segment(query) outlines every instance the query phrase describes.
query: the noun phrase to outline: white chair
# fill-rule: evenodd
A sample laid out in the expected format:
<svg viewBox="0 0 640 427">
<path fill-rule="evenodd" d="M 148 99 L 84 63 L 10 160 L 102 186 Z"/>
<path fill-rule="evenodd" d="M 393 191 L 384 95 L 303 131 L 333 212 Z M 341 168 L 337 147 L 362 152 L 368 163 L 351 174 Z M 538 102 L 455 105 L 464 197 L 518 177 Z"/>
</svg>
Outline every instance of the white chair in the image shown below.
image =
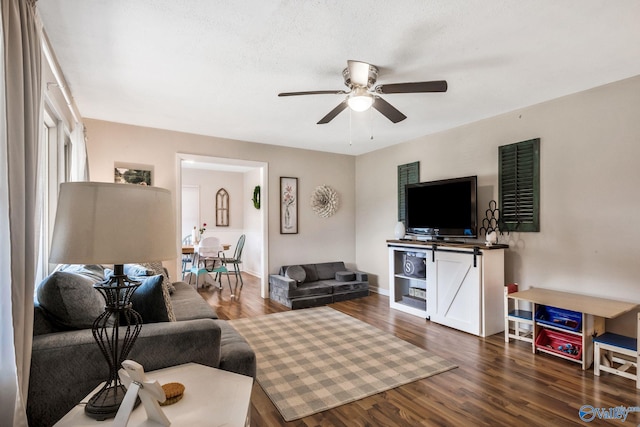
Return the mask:
<svg viewBox="0 0 640 427">
<path fill-rule="evenodd" d="M 194 248 L 194 258 L 190 273 L 189 283 L 191 283 L 191 279 L 195 274 L 196 280 L 196 289 L 198 289 L 199 275 L 208 275 L 212 273 L 216 273 L 218 281 L 218 288 L 222 291 L 221 278 L 221 274 L 227 273 L 227 278 L 232 298 L 234 297 L 233 290 L 230 283 L 226 266 L 222 262 L 222 248 L 218 238 L 214 237 L 207 237 L 202 239 L 198 246 Z"/>
</svg>

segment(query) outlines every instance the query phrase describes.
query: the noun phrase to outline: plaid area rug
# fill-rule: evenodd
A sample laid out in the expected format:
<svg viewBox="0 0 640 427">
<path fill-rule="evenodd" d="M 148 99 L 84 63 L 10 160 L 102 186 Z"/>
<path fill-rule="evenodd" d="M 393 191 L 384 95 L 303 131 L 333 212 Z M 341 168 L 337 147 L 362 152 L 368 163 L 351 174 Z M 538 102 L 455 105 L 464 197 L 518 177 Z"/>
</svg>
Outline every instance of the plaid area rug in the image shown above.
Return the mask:
<svg viewBox="0 0 640 427">
<path fill-rule="evenodd" d="M 287 422 L 347 403 L 455 368 L 454 364 L 365 323 L 328 307 L 320 307 L 266 315 L 254 318 L 233 320 L 229 322 L 250 344 L 257 356 L 257 380 Z"/>
</svg>

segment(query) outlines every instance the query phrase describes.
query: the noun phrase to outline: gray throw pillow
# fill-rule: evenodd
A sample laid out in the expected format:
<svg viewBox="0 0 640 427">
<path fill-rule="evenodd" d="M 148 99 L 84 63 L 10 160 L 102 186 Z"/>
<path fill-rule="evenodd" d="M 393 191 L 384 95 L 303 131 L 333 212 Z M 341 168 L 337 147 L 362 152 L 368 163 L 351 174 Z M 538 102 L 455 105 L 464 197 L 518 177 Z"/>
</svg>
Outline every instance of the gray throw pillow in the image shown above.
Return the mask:
<svg viewBox="0 0 640 427">
<path fill-rule="evenodd" d="M 105 302 L 103 297 L 98 290 L 94 289 L 93 285 L 96 281 L 83 275 L 64 271 L 57 271 L 44 279 L 37 288 L 37 296 L 39 304 L 55 325 L 63 329 L 84 329 L 91 328 L 96 318 L 104 312 Z"/>
<path fill-rule="evenodd" d="M 104 278 L 104 267 L 101 265 L 93 265 L 85 264 L 87 265 L 75 264 L 65 264 L 58 267 L 57 271 L 62 271 L 70 273 L 74 273 L 79 274 L 88 278 L 94 281 L 94 283 L 101 282 Z"/>
<path fill-rule="evenodd" d="M 302 266 L 298 265 L 293 265 L 295 266 L 289 266 L 286 271 L 286 277 L 290 278 L 294 280 L 298 283 L 302 283 L 305 281 L 306 277 L 306 272 L 304 268 Z"/>
</svg>

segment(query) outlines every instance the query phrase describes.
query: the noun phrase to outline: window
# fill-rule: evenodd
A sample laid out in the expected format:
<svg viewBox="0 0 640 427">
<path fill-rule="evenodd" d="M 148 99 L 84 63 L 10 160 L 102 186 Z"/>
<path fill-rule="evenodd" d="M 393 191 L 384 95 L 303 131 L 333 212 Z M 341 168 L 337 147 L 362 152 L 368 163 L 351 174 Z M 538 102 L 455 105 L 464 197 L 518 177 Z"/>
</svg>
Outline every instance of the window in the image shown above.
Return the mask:
<svg viewBox="0 0 640 427">
<path fill-rule="evenodd" d="M 499 147 L 499 197 L 500 219 L 499 229 L 503 231 L 526 232 L 539 232 L 539 162 L 540 140 L 539 138 Z"/>
<path fill-rule="evenodd" d="M 70 180 L 72 144 L 69 133 L 64 124 L 58 117 L 54 109 L 45 104 L 40 142 L 43 155 L 40 163 L 41 171 L 39 175 L 41 180 L 39 184 L 45 193 L 42 199 L 42 208 L 39 258 L 36 278 L 38 282 L 51 273 L 54 266 L 49 264 L 48 260 L 57 204 L 59 184 Z"/>
</svg>

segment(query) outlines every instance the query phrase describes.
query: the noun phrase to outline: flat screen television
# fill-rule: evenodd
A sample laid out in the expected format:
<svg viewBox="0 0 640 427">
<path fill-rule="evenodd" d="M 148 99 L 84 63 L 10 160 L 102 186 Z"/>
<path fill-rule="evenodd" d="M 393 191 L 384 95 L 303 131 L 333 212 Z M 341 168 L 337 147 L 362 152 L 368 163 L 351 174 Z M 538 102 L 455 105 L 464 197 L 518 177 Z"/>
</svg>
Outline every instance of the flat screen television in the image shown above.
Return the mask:
<svg viewBox="0 0 640 427">
<path fill-rule="evenodd" d="M 477 222 L 477 176 L 465 177 L 412 184 L 407 185 L 405 194 L 406 218 L 406 226 L 408 234 L 430 236 L 434 238 L 476 238 L 478 229 Z"/>
</svg>

